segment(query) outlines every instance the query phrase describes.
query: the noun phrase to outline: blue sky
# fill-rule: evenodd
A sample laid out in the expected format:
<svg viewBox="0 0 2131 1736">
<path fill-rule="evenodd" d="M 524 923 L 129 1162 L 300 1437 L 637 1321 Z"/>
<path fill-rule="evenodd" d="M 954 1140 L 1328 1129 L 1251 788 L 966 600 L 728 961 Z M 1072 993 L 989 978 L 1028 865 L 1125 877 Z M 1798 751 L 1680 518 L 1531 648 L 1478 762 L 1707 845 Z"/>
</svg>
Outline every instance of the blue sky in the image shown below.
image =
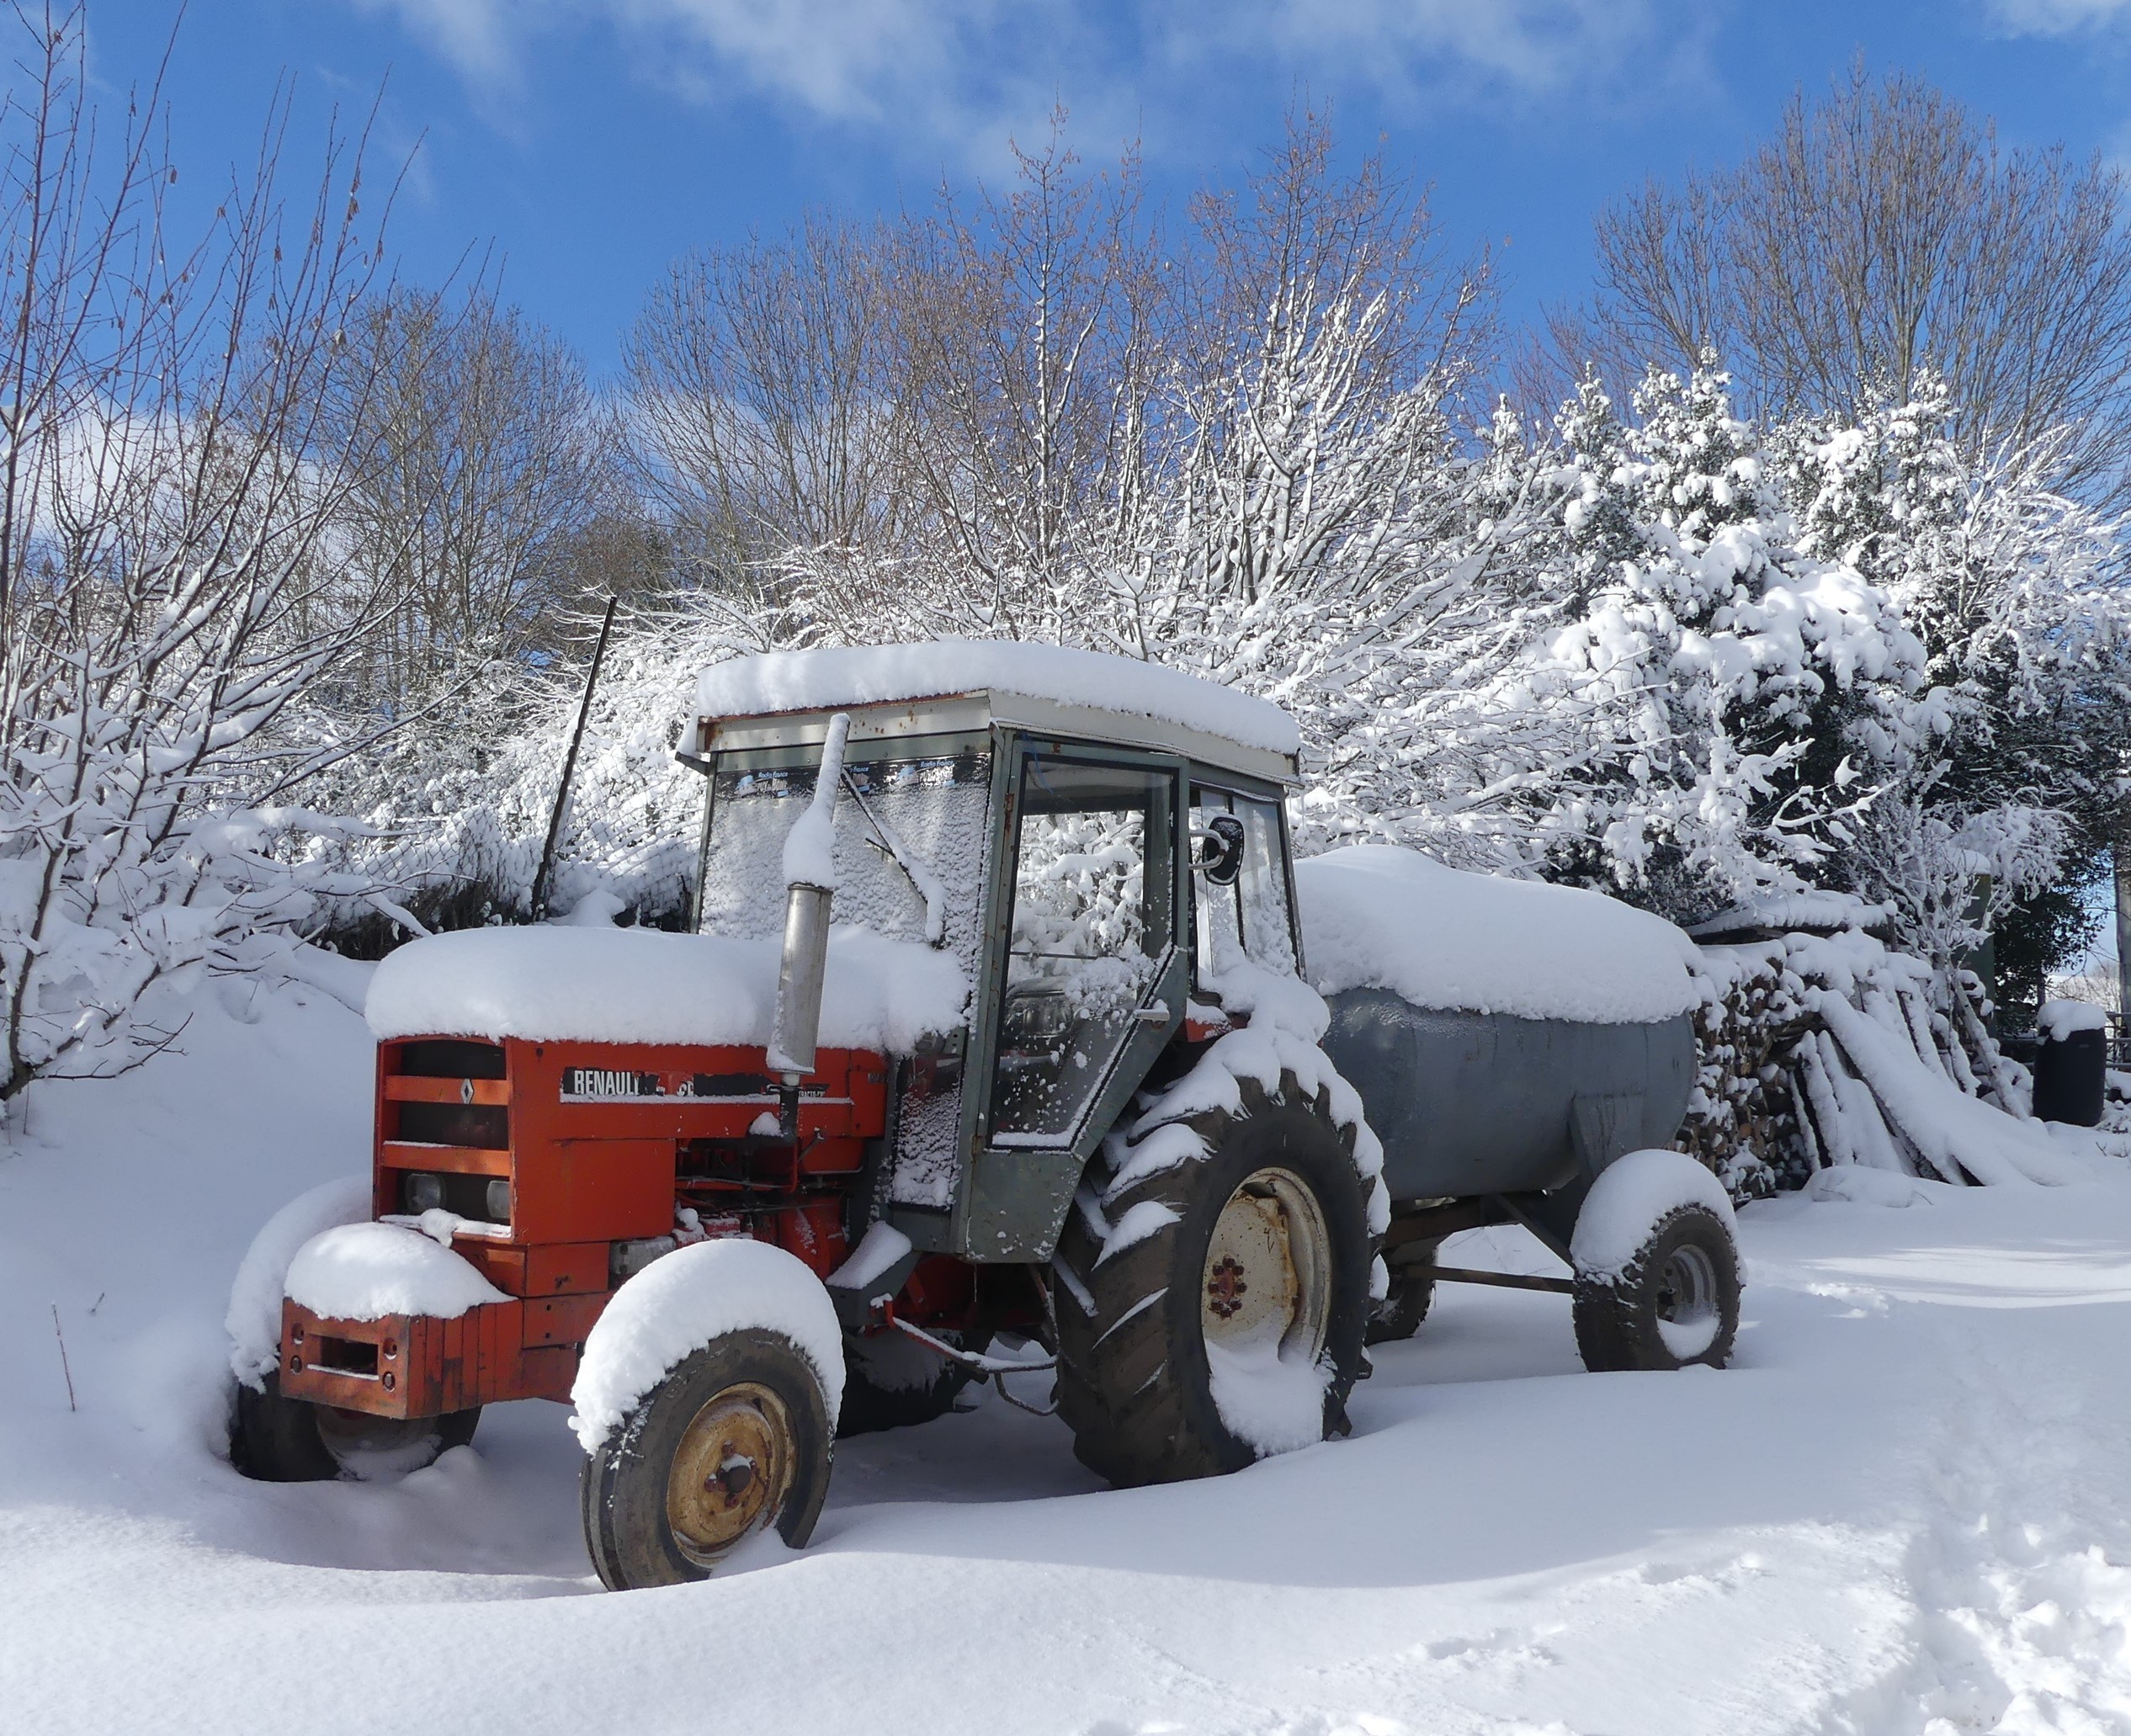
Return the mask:
<svg viewBox="0 0 2131 1736">
<path fill-rule="evenodd" d="M 376 141 L 395 163 L 419 146 L 391 234 L 407 273 L 433 281 L 471 249 L 494 248 L 509 297 L 573 341 L 604 371 L 654 273 L 677 252 L 781 228 L 810 204 L 864 213 L 924 199 L 939 180 L 1004 176 L 1008 137 L 1039 138 L 1050 104 L 1063 101 L 1082 156 L 1101 159 L 1136 133 L 1158 189 L 1174 194 L 1236 177 L 1278 130 L 1281 109 L 1299 94 L 1332 104 L 1342 138 L 1356 151 L 1381 141 L 1399 166 L 1433 187 L 1451 240 L 1502 247 L 1513 315 L 1584 289 L 1592 210 L 1647 175 L 1727 162 L 1766 130 L 1795 86 L 1820 87 L 1853 57 L 1924 73 L 1998 119 L 2004 137 L 2131 156 L 2131 0 L 1233 0 L 1218 6 L 1062 0 L 193 0 L 180 30 L 167 88 L 187 193 L 205 199 L 218 172 L 256 147 L 260 115 L 278 75 L 295 77 L 297 144 L 307 150 L 333 107 L 363 112 L 385 85 Z M 117 89 L 146 72 L 179 13 L 174 0 L 91 0 L 95 75 Z"/>
</svg>

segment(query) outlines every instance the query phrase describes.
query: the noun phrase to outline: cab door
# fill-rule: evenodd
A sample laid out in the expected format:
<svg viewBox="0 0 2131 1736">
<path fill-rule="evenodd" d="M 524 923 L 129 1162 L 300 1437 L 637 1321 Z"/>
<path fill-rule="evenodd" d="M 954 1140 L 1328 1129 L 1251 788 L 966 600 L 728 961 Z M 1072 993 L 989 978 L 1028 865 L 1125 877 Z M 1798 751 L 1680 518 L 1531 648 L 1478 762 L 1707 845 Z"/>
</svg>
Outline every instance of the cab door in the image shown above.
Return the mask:
<svg viewBox="0 0 2131 1736">
<path fill-rule="evenodd" d="M 1084 1165 L 1181 1021 L 1188 970 L 1178 921 L 1182 905 L 1184 762 L 1173 757 L 1054 741 L 1021 739 L 1016 744 L 994 891 L 989 1005 L 979 1009 L 986 1041 L 975 1153 L 965 1207 L 964 1244 L 973 1259 L 1046 1258 Z"/>
</svg>

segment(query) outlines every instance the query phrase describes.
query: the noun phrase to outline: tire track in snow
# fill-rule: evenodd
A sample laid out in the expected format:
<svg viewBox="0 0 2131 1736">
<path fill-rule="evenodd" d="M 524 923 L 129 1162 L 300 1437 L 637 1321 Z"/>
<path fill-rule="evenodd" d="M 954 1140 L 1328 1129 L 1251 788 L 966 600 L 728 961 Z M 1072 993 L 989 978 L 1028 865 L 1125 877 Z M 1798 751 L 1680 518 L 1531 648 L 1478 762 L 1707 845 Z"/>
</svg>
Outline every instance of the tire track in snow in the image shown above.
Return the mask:
<svg viewBox="0 0 2131 1736">
<path fill-rule="evenodd" d="M 2113 1505 L 2131 1447 L 2124 1417 L 2096 1420 L 2089 1398 L 2091 1375 L 2098 1372 L 2113 1397 L 2118 1370 L 2082 1371 L 2066 1355 L 2014 1370 L 2006 1365 L 1991 1320 L 1970 1314 L 1963 1331 L 1943 1329 L 1948 1402 L 1937 1417 L 1923 1418 L 1925 1522 L 1905 1563 L 1916 1604 L 1917 1655 L 1887 1701 L 1871 1695 L 1854 1708 L 1859 1731 L 1913 1732 L 1917 1736 L 2131 1736 L 2131 1519 Z"/>
</svg>

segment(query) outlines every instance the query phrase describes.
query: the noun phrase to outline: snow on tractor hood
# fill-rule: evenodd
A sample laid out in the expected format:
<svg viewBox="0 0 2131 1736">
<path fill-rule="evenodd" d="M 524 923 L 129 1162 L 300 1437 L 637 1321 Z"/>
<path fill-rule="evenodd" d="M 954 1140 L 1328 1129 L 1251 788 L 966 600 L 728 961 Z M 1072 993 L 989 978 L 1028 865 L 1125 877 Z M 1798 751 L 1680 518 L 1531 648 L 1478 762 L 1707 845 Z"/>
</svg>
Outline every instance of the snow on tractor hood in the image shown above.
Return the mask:
<svg viewBox="0 0 2131 1736">
<path fill-rule="evenodd" d="M 1310 974 L 1321 993 L 1381 987 L 1421 1007 L 1608 1024 L 1652 1023 L 1677 1017 L 1702 1001 L 1694 944 L 1674 924 L 1598 893 L 1453 869 L 1411 850 L 1384 845 L 1357 845 L 1296 863 L 1295 879 Z"/>
<path fill-rule="evenodd" d="M 758 1046 L 766 1044 L 776 1000 L 779 954 L 778 940 L 673 934 L 652 930 L 540 926 L 467 930 L 417 939 L 390 953 L 375 972 L 364 1010 L 370 1029 L 380 1040 L 417 1036 Z M 916 942 L 888 939 L 864 927 L 842 926 L 831 932 L 820 1040 L 826 1047 L 908 1054 L 924 1033 L 951 1031 L 962 1022 L 970 985 L 954 955 Z"/>
<path fill-rule="evenodd" d="M 713 666 L 699 677 L 696 709 L 704 716 L 736 718 L 995 692 L 1157 719 L 1269 752 L 1292 756 L 1299 751 L 1299 734 L 1294 719 L 1275 704 L 1182 671 L 1131 658 L 1025 641 L 945 640 L 931 643 L 872 647 L 836 647 L 751 656 Z"/>
</svg>

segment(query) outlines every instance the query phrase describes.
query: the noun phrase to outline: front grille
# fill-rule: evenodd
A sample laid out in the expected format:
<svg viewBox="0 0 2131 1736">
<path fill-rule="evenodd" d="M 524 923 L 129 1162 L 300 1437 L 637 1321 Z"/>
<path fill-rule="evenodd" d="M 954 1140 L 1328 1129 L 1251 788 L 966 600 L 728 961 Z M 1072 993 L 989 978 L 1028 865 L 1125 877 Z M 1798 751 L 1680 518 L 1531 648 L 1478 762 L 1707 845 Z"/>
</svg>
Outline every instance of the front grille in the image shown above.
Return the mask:
<svg viewBox="0 0 2131 1736">
<path fill-rule="evenodd" d="M 398 1071 L 403 1075 L 461 1079 L 502 1080 L 506 1076 L 505 1050 L 498 1044 L 459 1039 L 432 1039 L 406 1043 L 400 1049 Z"/>
<path fill-rule="evenodd" d="M 506 1106 L 492 1104 L 409 1102 L 396 1103 L 397 1116 L 391 1137 L 408 1142 L 496 1150 L 509 1148 L 509 1113 Z M 428 1039 L 405 1043 L 399 1049 L 394 1070 L 401 1076 L 461 1080 L 501 1080 L 506 1077 L 506 1050 L 499 1044 L 462 1039 Z"/>
<path fill-rule="evenodd" d="M 509 1145 L 508 1108 L 501 1105 L 470 1105 L 403 1102 L 396 1105 L 398 1112 L 396 1138 L 401 1141 L 496 1150 L 507 1149 Z"/>
</svg>

